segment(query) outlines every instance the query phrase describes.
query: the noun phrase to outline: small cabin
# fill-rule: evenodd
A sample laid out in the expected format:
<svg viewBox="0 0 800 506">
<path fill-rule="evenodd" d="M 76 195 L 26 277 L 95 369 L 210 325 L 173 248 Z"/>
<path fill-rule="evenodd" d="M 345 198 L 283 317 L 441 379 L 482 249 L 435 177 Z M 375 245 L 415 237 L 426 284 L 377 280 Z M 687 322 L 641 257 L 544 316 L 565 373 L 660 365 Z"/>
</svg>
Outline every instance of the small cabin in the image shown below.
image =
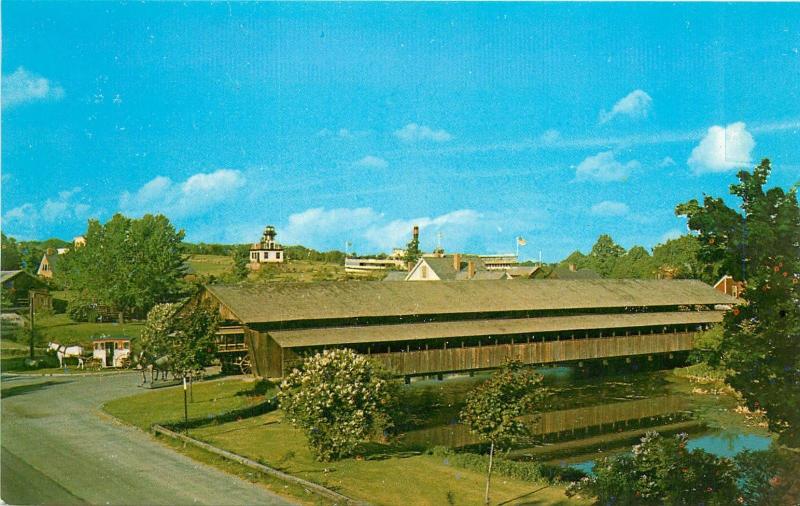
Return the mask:
<svg viewBox="0 0 800 506">
<path fill-rule="evenodd" d="M 124 336 L 113 337 L 104 335 L 99 337 L 93 338 L 93 359 L 99 360 L 103 368 L 112 368 L 125 367 L 130 363 L 131 355 L 131 338 Z"/>
</svg>

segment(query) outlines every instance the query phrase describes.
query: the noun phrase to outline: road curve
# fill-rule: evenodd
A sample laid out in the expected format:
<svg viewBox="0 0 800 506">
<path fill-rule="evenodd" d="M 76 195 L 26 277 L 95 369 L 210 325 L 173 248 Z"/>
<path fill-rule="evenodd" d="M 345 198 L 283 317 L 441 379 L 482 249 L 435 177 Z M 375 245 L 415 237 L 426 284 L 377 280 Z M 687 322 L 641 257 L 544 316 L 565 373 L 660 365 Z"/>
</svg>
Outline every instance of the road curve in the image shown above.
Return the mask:
<svg viewBox="0 0 800 506">
<path fill-rule="evenodd" d="M 52 377 L 27 378 L 3 376 L 2 416 L 0 438 L 1 453 L 0 497 L 7 504 L 187 505 L 192 504 L 227 505 L 287 505 L 292 503 L 264 488 L 195 461 L 156 442 L 146 433 L 118 422 L 100 411 L 100 406 L 108 400 L 137 393 L 138 376 L 133 373 L 112 376 Z"/>
</svg>

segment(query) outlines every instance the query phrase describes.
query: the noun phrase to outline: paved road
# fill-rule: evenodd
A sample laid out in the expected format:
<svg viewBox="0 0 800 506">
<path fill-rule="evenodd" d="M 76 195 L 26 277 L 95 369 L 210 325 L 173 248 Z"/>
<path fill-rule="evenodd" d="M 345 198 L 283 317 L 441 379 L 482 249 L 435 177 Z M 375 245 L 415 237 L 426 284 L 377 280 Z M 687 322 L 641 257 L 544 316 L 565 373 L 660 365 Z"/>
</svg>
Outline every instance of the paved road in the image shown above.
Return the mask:
<svg viewBox="0 0 800 506">
<path fill-rule="evenodd" d="M 136 387 L 138 376 L 133 374 L 99 377 L 27 378 L 3 376 L 1 452 L 0 497 L 8 504 L 76 504 L 173 505 L 196 504 L 229 505 L 283 505 L 291 503 L 265 489 L 207 466 L 175 452 L 153 440 L 148 434 L 117 422 L 100 411 L 101 404 L 112 399 L 140 392 Z"/>
</svg>

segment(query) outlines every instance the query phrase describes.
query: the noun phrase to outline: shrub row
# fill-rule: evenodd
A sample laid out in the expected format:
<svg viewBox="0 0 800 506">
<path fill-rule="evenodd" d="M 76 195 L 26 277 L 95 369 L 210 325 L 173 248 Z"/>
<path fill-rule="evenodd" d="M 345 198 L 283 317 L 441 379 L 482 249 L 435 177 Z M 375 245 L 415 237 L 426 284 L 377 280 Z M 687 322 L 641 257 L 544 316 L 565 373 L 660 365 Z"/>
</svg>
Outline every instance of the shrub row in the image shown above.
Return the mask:
<svg viewBox="0 0 800 506">
<path fill-rule="evenodd" d="M 502 457 L 495 457 L 493 464 L 493 473 L 507 477 L 534 483 L 553 483 L 578 480 L 587 475 L 583 472 L 573 468 L 556 466 L 530 461 L 517 461 Z M 466 469 L 484 473 L 488 470 L 488 455 L 462 452 L 457 452 L 445 447 L 438 446 L 427 451 L 431 455 L 445 459 L 445 463 Z"/>
</svg>

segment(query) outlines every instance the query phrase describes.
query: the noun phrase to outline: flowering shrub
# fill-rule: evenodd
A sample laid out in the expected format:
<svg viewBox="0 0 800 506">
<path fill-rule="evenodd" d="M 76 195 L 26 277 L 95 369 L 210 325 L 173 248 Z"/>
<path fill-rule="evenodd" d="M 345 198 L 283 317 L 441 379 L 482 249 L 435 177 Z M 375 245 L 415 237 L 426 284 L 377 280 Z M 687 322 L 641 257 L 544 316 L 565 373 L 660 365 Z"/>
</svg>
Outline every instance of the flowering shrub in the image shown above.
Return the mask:
<svg viewBox="0 0 800 506">
<path fill-rule="evenodd" d="M 567 487 L 567 496 L 581 495 L 587 497 L 596 497 L 600 504 L 629 505 L 694 505 L 719 506 L 736 504 L 740 497 L 737 485 L 737 472 L 733 460 L 717 457 L 699 449 L 689 451 L 685 448 L 688 440 L 686 433 L 666 438 L 653 431 L 641 439 L 641 444 L 634 446 L 632 454 L 600 459 L 594 467 L 594 476 L 584 478 Z"/>
<path fill-rule="evenodd" d="M 348 349 L 325 350 L 305 360 L 302 370 L 296 369 L 282 382 L 278 396 L 282 408 L 288 421 L 305 431 L 309 445 L 319 460 L 326 461 L 341 459 L 352 454 L 358 443 L 390 426 L 390 415 L 393 409 L 395 384 L 389 381 L 387 373 L 367 358 Z"/>
</svg>

